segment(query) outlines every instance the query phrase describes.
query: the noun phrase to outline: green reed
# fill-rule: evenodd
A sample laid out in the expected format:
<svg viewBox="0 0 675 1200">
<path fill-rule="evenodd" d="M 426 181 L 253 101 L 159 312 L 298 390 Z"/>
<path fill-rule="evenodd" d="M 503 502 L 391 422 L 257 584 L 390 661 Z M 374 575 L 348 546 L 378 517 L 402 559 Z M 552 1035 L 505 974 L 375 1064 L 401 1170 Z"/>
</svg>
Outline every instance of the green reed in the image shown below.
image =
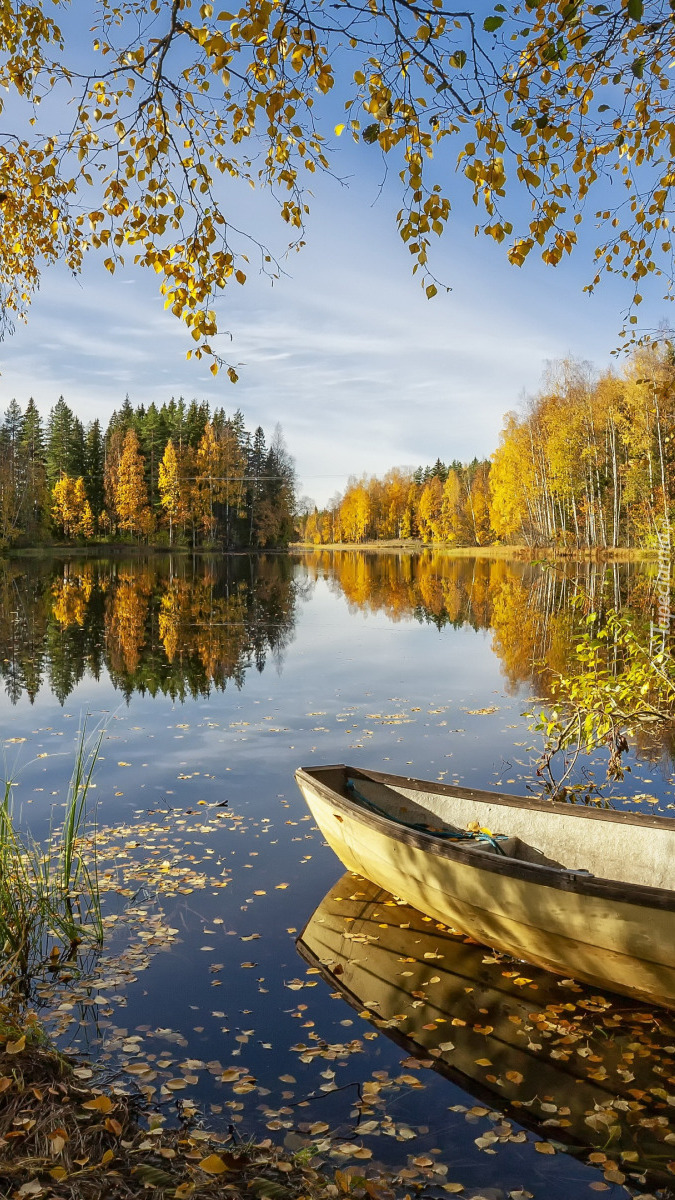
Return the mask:
<svg viewBox="0 0 675 1200">
<path fill-rule="evenodd" d="M 48 962 L 52 967 L 65 962 L 76 966 L 78 947 L 84 942 L 99 945 L 103 937 L 97 865 L 95 816 L 89 812 L 87 798 L 104 731 L 87 739 L 86 721 L 80 733 L 74 767 L 69 785 L 64 823 L 56 829 L 51 822 L 46 839 L 42 842 L 18 829 L 14 816 L 12 799 L 13 781 L 8 778 L 4 784 L 4 794 L 0 800 L 0 991 L 7 997 L 24 995 L 31 981 Z"/>
</svg>

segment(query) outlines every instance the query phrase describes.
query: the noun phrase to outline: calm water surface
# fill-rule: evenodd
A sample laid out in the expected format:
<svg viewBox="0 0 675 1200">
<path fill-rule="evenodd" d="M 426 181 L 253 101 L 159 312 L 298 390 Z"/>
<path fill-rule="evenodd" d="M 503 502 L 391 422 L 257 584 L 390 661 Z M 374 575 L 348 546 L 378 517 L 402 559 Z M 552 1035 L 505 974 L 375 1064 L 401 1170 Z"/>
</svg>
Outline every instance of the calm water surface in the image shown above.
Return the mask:
<svg viewBox="0 0 675 1200">
<path fill-rule="evenodd" d="M 570 594 L 579 581 L 598 604 L 629 604 L 646 630 L 655 611 L 653 571 L 571 564 L 561 576 L 524 563 L 441 557 L 325 554 L 259 558 L 13 559 L 0 564 L 0 667 L 5 769 L 15 780 L 14 801 L 21 820 L 39 833 L 51 811 L 63 803 L 81 720 L 105 723 L 104 741 L 95 779 L 104 869 L 118 886 L 106 902 L 111 932 L 92 979 L 38 989 L 47 1016 L 63 1042 L 104 1063 L 116 1087 L 140 1086 L 168 1119 L 176 1119 L 176 1099 L 219 1128 L 233 1127 L 237 1135 L 320 1142 L 330 1170 L 347 1160 L 339 1146 L 364 1146 L 373 1159 L 426 1176 L 425 1195 L 445 1195 L 443 1183 L 461 1182 L 466 1196 L 590 1197 L 600 1181 L 610 1199 L 649 1190 L 625 1172 L 657 1167 L 653 1190 L 668 1176 L 675 1082 L 675 1033 L 666 1013 L 637 1012 L 628 1000 L 600 997 L 442 933 L 344 870 L 313 827 L 292 778 L 297 765 L 341 762 L 519 793 L 532 787 L 536 744 L 522 712 L 545 685 L 542 668 L 562 669 L 570 652 Z M 667 813 L 672 809 L 672 762 L 666 747 L 642 747 L 612 803 Z M 595 1167 L 568 1154 L 536 1151 L 540 1140 L 552 1150 L 570 1142 L 582 1159 L 595 1152 Z M 343 963 L 320 948 L 327 927 L 340 942 Z M 387 1011 L 379 985 L 384 978 L 397 1002 Z M 340 1135 L 329 1143 L 324 1125 Z"/>
</svg>

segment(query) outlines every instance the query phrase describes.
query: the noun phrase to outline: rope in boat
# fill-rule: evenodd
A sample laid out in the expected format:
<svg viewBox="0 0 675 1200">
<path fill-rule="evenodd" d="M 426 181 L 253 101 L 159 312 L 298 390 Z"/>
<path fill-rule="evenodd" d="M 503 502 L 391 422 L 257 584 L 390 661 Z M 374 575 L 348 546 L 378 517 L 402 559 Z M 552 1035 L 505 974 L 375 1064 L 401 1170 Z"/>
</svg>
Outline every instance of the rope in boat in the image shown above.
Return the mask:
<svg viewBox="0 0 675 1200">
<path fill-rule="evenodd" d="M 433 828 L 421 823 L 406 822 L 402 817 L 394 815 L 381 808 L 358 790 L 353 779 L 349 778 L 346 781 L 346 790 L 354 798 L 374 812 L 379 815 L 417 832 L 422 832 L 440 839 L 457 841 L 468 840 L 490 843 L 498 854 L 505 855 L 505 851 L 499 844 L 498 839 L 505 839 L 507 835 L 492 835 L 484 832 L 462 831 L 453 831 Z"/>
</svg>

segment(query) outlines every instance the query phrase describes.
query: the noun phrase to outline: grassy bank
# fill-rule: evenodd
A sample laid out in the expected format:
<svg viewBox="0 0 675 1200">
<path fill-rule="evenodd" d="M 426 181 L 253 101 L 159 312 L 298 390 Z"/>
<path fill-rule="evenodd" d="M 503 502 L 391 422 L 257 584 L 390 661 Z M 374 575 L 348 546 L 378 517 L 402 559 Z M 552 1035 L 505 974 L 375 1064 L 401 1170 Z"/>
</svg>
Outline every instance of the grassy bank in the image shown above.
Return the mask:
<svg viewBox="0 0 675 1200">
<path fill-rule="evenodd" d="M 63 1200 L 132 1200 L 152 1194 L 179 1199 L 242 1194 L 274 1200 L 314 1200 L 338 1194 L 335 1184 L 311 1166 L 312 1155 L 305 1150 L 292 1156 L 266 1139 L 260 1144 L 233 1145 L 230 1134 L 205 1133 L 192 1118 L 183 1117 L 176 1128 L 164 1129 L 162 1117 L 145 1119 L 139 1097 L 123 1095 L 97 1084 L 92 1069 L 63 1056 L 42 1042 L 37 1024 L 30 1023 L 19 1029 L 0 1010 L 0 1148 L 0 1196 L 57 1197 Z M 379 1181 L 377 1192 L 369 1179 L 369 1195 L 384 1195 L 384 1181 Z M 351 1186 L 357 1185 L 353 1174 L 347 1177 Z"/>
</svg>

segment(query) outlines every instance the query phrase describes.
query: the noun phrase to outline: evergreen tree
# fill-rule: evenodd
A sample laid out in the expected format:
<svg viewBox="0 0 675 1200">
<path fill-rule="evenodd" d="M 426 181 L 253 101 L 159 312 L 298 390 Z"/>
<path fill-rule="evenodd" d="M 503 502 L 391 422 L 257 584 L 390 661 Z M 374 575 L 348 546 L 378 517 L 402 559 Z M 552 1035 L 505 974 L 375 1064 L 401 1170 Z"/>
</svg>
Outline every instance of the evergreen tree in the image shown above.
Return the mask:
<svg viewBox="0 0 675 1200">
<path fill-rule="evenodd" d="M 267 454 L 265 436 L 262 427 L 257 426 L 248 452 L 247 473 L 249 480 L 247 495 L 248 523 L 248 545 L 254 545 L 254 524 L 261 495 L 262 484 L 261 479 L 264 473 Z"/>
<path fill-rule="evenodd" d="M 73 421 L 68 458 L 68 473 L 76 478 L 83 477 L 86 468 L 85 463 L 86 459 L 85 448 L 85 436 L 84 427 L 80 419 L 74 416 Z"/>
<path fill-rule="evenodd" d="M 41 417 L 32 396 L 28 402 L 22 421 L 20 437 L 20 444 L 26 480 L 26 531 L 29 536 L 36 536 L 44 524 L 48 500 L 46 476 L 44 434 Z"/>
<path fill-rule="evenodd" d="M 56 482 L 62 474 L 71 474 L 70 465 L 73 437 L 74 416 L 62 395 L 50 413 L 47 425 L 46 470 L 48 487 L 51 492 Z"/>
<path fill-rule="evenodd" d="M 294 534 L 295 489 L 296 485 L 294 462 L 287 449 L 281 428 L 277 423 L 265 464 L 265 477 L 262 482 L 261 496 L 253 523 L 255 543 L 262 547 L 285 546 Z"/>
<path fill-rule="evenodd" d="M 33 398 L 30 397 L 22 420 L 20 438 L 22 448 L 28 460 L 34 464 L 40 461 L 44 466 L 45 452 L 44 431 L 41 417 Z"/>
<path fill-rule="evenodd" d="M 0 430 L 0 538 L 11 544 L 17 540 L 24 530 L 26 517 L 25 508 L 26 494 L 24 473 L 22 467 L 20 448 L 20 439 L 22 419 L 21 409 L 16 400 L 12 400 L 6 410 Z"/>
<path fill-rule="evenodd" d="M 99 420 L 96 419 L 87 426 L 84 449 L 86 489 L 95 523 L 97 526 L 105 505 L 104 476 L 104 441 Z"/>
<path fill-rule="evenodd" d="M 139 438 L 140 447 L 146 463 L 146 480 L 151 508 L 158 502 L 158 470 L 167 440 L 166 426 L 161 413 L 153 402 L 142 415 L 140 410 L 137 430 Z"/>
<path fill-rule="evenodd" d="M 210 414 L 208 402 L 200 404 L 194 399 L 190 404 L 185 415 L 183 436 L 186 443 L 194 449 L 198 447 L 206 427 L 210 422 Z"/>
</svg>

